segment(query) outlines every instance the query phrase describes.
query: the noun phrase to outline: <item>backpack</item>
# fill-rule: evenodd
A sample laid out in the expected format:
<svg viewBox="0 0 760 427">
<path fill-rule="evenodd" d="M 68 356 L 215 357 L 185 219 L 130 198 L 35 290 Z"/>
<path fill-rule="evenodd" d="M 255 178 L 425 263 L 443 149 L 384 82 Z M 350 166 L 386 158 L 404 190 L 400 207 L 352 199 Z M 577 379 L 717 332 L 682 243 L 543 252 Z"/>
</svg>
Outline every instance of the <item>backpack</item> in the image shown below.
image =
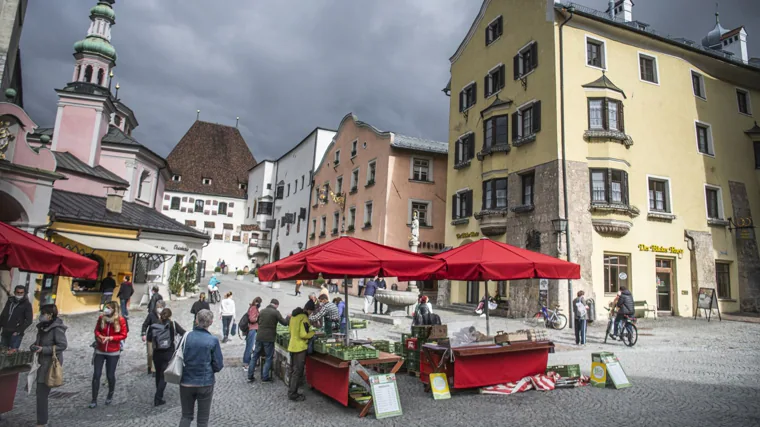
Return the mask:
<svg viewBox="0 0 760 427">
<path fill-rule="evenodd" d="M 238 325 L 238 329 L 242 335 L 247 336 L 250 330 L 249 323 L 249 318 L 247 310 L 240 319 Z"/>
<path fill-rule="evenodd" d="M 169 349 L 173 345 L 174 337 L 172 329 L 172 324 L 170 323 L 165 325 L 159 324 L 155 324 L 151 325 L 152 331 L 152 338 L 154 349 L 163 350 Z"/>
</svg>

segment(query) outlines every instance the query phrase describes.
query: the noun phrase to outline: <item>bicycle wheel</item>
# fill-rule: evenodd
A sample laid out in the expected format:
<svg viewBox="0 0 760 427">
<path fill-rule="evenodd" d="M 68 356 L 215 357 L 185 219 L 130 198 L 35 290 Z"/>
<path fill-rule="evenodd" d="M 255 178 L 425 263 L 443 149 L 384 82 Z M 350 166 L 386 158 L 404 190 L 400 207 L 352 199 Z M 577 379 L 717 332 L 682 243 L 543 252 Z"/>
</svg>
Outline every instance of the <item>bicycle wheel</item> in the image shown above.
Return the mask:
<svg viewBox="0 0 760 427">
<path fill-rule="evenodd" d="M 562 314 L 556 314 L 555 317 L 552 322 L 552 326 L 554 329 L 561 330 L 565 328 L 567 324 L 568 321 L 566 316 Z"/>
<path fill-rule="evenodd" d="M 626 326 L 624 336 L 622 337 L 625 344 L 630 347 L 634 346 L 636 344 L 638 337 L 637 328 L 633 323 L 628 323 Z"/>
<path fill-rule="evenodd" d="M 544 317 L 542 312 L 536 312 L 531 319 L 531 322 L 534 327 L 537 327 L 540 323 L 544 322 Z"/>
<path fill-rule="evenodd" d="M 613 326 L 613 321 L 614 320 L 610 319 L 605 333 L 604 339 L 604 343 L 606 344 L 612 328 Z"/>
</svg>

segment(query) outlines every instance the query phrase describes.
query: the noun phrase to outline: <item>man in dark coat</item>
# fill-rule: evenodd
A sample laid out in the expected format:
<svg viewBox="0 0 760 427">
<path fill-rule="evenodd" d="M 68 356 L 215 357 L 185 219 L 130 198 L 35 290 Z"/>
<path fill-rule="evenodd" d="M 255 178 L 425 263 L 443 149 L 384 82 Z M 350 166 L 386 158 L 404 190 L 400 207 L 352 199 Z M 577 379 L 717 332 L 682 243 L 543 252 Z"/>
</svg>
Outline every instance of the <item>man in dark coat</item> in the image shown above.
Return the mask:
<svg viewBox="0 0 760 427">
<path fill-rule="evenodd" d="M 159 287 L 156 285 L 154 285 L 151 290 L 151 296 L 148 305 L 147 309 L 148 313 L 151 313 L 155 311 L 157 301 L 162 300 L 163 300 L 163 298 L 159 292 Z"/>
<path fill-rule="evenodd" d="M 113 296 L 113 293 L 116 287 L 116 283 L 113 277 L 113 272 L 108 272 L 106 278 L 102 279 L 100 288 L 102 293 L 100 311 L 102 311 L 105 304 L 111 301 Z"/>
<path fill-rule="evenodd" d="M 121 285 L 119 291 L 117 295 L 120 301 L 121 313 L 126 318 L 130 317 L 128 312 L 129 304 L 131 298 L 134 293 L 134 288 L 132 283 L 130 280 L 130 276 L 126 276 L 124 281 Z"/>
<path fill-rule="evenodd" d="M 260 358 L 262 353 L 265 355 L 265 362 L 262 367 L 261 377 L 263 382 L 272 382 L 270 374 L 274 349 L 274 344 L 276 337 L 277 323 L 285 326 L 289 326 L 290 314 L 285 320 L 278 310 L 279 302 L 277 299 L 272 299 L 269 305 L 264 309 L 260 311 L 258 319 L 258 329 L 253 356 L 249 364 L 248 375 L 248 382 L 255 382 L 255 367 Z"/>
<path fill-rule="evenodd" d="M 616 305 L 617 309 L 616 317 L 614 327 L 613 339 L 618 337 L 620 327 L 622 327 L 624 320 L 626 316 L 633 316 L 634 312 L 634 301 L 631 293 L 626 286 L 622 285 L 620 287 L 620 295 L 618 296 Z"/>
<path fill-rule="evenodd" d="M 0 327 L 2 331 L 0 334 L 2 346 L 13 349 L 19 349 L 25 330 L 33 323 L 33 308 L 26 294 L 25 287 L 21 285 L 15 287 L 14 295 L 9 298 L 0 316 Z"/>
</svg>

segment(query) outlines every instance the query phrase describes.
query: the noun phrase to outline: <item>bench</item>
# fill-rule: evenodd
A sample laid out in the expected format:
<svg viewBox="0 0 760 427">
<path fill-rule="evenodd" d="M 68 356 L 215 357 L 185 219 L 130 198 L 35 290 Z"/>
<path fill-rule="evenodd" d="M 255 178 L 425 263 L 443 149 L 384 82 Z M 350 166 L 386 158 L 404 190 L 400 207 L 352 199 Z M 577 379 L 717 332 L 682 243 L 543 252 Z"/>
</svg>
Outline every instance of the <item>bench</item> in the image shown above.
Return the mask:
<svg viewBox="0 0 760 427">
<path fill-rule="evenodd" d="M 645 301 L 634 301 L 634 313 L 635 317 L 640 318 L 646 318 L 646 314 L 649 312 L 653 313 L 653 317 L 657 320 L 657 309 L 655 305 L 651 305 Z"/>
</svg>

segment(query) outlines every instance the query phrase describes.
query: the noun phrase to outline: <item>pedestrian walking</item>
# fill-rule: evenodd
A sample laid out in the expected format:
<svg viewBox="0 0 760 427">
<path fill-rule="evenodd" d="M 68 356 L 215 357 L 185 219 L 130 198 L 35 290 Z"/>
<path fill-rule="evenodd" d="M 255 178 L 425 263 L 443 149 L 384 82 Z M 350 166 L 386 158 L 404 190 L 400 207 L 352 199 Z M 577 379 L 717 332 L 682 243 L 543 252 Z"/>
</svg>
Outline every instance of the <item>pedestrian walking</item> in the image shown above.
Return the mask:
<svg viewBox="0 0 760 427">
<path fill-rule="evenodd" d="M 124 280 L 121 284 L 117 296 L 120 300 L 120 304 L 121 312 L 124 317 L 128 319 L 129 317 L 129 304 L 130 300 L 134 293 L 134 288 L 129 276 L 125 276 Z"/>
<path fill-rule="evenodd" d="M 575 319 L 574 329 L 575 333 L 575 339 L 576 345 L 586 345 L 586 337 L 588 313 L 589 307 L 586 302 L 584 296 L 585 294 L 583 290 L 577 292 L 577 298 L 573 300 L 573 307 L 572 307 Z"/>
<path fill-rule="evenodd" d="M 116 287 L 116 283 L 113 277 L 113 273 L 109 271 L 106 278 L 102 279 L 100 289 L 102 293 L 100 305 L 100 311 L 102 312 L 104 308 L 106 303 L 110 302 L 113 298 L 113 294 Z"/>
<path fill-rule="evenodd" d="M 255 347 L 248 371 L 248 382 L 255 382 L 255 368 L 263 352 L 266 360 L 262 366 L 261 377 L 261 382 L 272 382 L 270 374 L 274 349 L 274 344 L 276 337 L 276 333 L 277 323 L 288 327 L 290 315 L 285 320 L 278 310 L 279 301 L 273 298 L 267 307 L 260 311 L 258 319 L 258 327 Z"/>
<path fill-rule="evenodd" d="M 165 389 L 167 384 L 164 377 L 164 372 L 167 368 L 176 349 L 175 345 L 176 337 L 181 337 L 186 331 L 178 324 L 172 320 L 172 312 L 170 308 L 164 308 L 159 315 L 159 323 L 152 324 L 148 330 L 147 335 L 147 340 L 151 342 L 153 346 L 153 361 L 156 372 L 156 392 L 154 396 L 154 406 L 159 406 L 166 403 L 163 398 Z"/>
<path fill-rule="evenodd" d="M 220 308 L 220 317 L 222 321 L 223 337 L 222 343 L 228 342 L 228 338 L 230 331 L 230 325 L 234 322 L 236 310 L 235 309 L 235 304 L 232 298 L 232 292 L 230 291 L 226 293 L 224 298 L 221 303 Z"/>
<path fill-rule="evenodd" d="M 376 277 L 375 279 L 377 287 L 377 289 L 386 289 L 387 287 L 385 280 L 381 277 Z M 383 305 L 383 304 L 378 302 L 377 299 L 374 299 L 374 314 L 378 314 L 378 304 L 380 308 L 379 314 L 384 314 Z"/>
<path fill-rule="evenodd" d="M 337 280 L 331 279 L 329 281 L 329 292 L 332 293 L 339 293 L 338 283 Z"/>
<path fill-rule="evenodd" d="M 199 296 L 199 300 L 195 302 L 191 308 L 190 312 L 194 315 L 193 325 L 195 325 L 197 315 L 202 309 L 210 310 L 210 306 L 206 298 L 206 294 L 202 291 Z"/>
<path fill-rule="evenodd" d="M 125 319 L 120 314 L 118 305 L 114 300 L 106 303 L 102 314 L 98 319 L 95 329 L 96 348 L 94 358 L 94 371 L 92 381 L 92 400 L 89 407 L 96 408 L 103 368 L 105 364 L 108 387 L 108 392 L 105 404 L 110 405 L 113 398 L 116 380 L 115 373 L 120 356 L 121 348 L 121 342 L 127 338 L 127 327 Z"/>
<path fill-rule="evenodd" d="M 329 290 L 327 286 L 327 284 L 323 283 L 321 286 L 319 296 L 328 296 L 329 298 Z"/>
<path fill-rule="evenodd" d="M 259 310 L 262 300 L 260 297 L 255 297 L 250 305 L 247 313 L 249 330 L 246 336 L 246 344 L 243 359 L 244 368 L 247 372 L 256 340 L 257 332 L 258 328 Z"/>
<path fill-rule="evenodd" d="M 312 312 L 309 316 L 309 321 L 313 323 L 322 323 L 324 327 L 325 337 L 328 338 L 332 337 L 333 327 L 338 325 L 340 321 L 340 314 L 338 308 L 334 303 L 329 301 L 329 297 L 326 295 L 320 295 L 318 299 L 320 305 L 320 309 Z"/>
<path fill-rule="evenodd" d="M 26 329 L 33 323 L 33 307 L 26 294 L 26 289 L 22 284 L 15 287 L 13 297 L 8 299 L 0 316 L 0 327 L 2 331 L 0 334 L 0 342 L 2 346 L 11 349 L 19 349 Z"/>
<path fill-rule="evenodd" d="M 151 325 L 160 323 L 160 315 L 165 306 L 165 301 L 162 299 L 157 301 L 155 309 L 151 312 L 149 312 L 143 323 L 141 330 L 142 341 L 146 343 L 147 363 L 148 374 L 155 373 L 155 370 L 153 360 L 153 345 L 152 341 L 147 339 L 147 332 Z"/>
<path fill-rule="evenodd" d="M 195 415 L 195 407 L 197 401 L 197 427 L 207 427 L 208 423 L 215 382 L 215 374 L 221 371 L 224 367 L 221 347 L 218 339 L 207 331 L 212 324 L 214 315 L 212 311 L 203 309 L 197 315 L 197 325 L 188 334 L 183 345 L 184 365 L 180 382 L 180 397 L 182 412 L 182 416 L 179 427 L 190 427 Z"/>
<path fill-rule="evenodd" d="M 159 292 L 159 288 L 157 285 L 153 285 L 150 292 L 150 297 L 147 309 L 148 313 L 154 312 L 156 305 L 159 300 L 163 300 L 162 296 Z"/>
<path fill-rule="evenodd" d="M 310 308 L 314 306 L 310 300 L 303 309 L 297 308 L 293 311 L 289 323 L 290 340 L 288 347 L 291 358 L 291 370 L 289 378 L 288 398 L 292 401 L 301 401 L 305 400 L 305 396 L 298 392 L 299 385 L 303 379 L 309 340 L 313 337 L 315 333 L 311 327 L 309 317 L 313 312 Z M 327 301 L 327 296 L 320 296 L 321 301 Z"/>
<path fill-rule="evenodd" d="M 364 290 L 365 298 L 364 309 L 364 313 L 370 313 L 371 308 L 373 307 L 374 297 L 377 287 L 377 282 L 371 278 L 366 284 Z"/>
<path fill-rule="evenodd" d="M 29 348 L 38 354 L 39 367 L 36 373 L 36 399 L 37 427 L 46 426 L 48 422 L 49 396 L 51 389 L 46 382 L 52 364 L 54 351 L 60 365 L 63 365 L 63 353 L 68 347 L 66 332 L 67 328 L 59 317 L 57 307 L 53 304 L 46 304 L 41 307 L 35 343 Z"/>
<path fill-rule="evenodd" d="M 340 296 L 333 299 L 333 302 L 336 306 L 338 310 L 338 314 L 340 319 L 340 333 L 345 335 L 347 328 L 347 315 L 345 311 L 345 303 Z"/>
<path fill-rule="evenodd" d="M 302 280 L 296 280 L 295 291 L 294 296 L 298 296 L 301 294 L 300 290 L 301 286 L 302 288 L 303 282 Z"/>
<path fill-rule="evenodd" d="M 365 279 L 363 278 L 359 278 L 358 281 L 358 289 L 357 296 L 361 296 L 363 290 L 365 286 Z"/>
</svg>

